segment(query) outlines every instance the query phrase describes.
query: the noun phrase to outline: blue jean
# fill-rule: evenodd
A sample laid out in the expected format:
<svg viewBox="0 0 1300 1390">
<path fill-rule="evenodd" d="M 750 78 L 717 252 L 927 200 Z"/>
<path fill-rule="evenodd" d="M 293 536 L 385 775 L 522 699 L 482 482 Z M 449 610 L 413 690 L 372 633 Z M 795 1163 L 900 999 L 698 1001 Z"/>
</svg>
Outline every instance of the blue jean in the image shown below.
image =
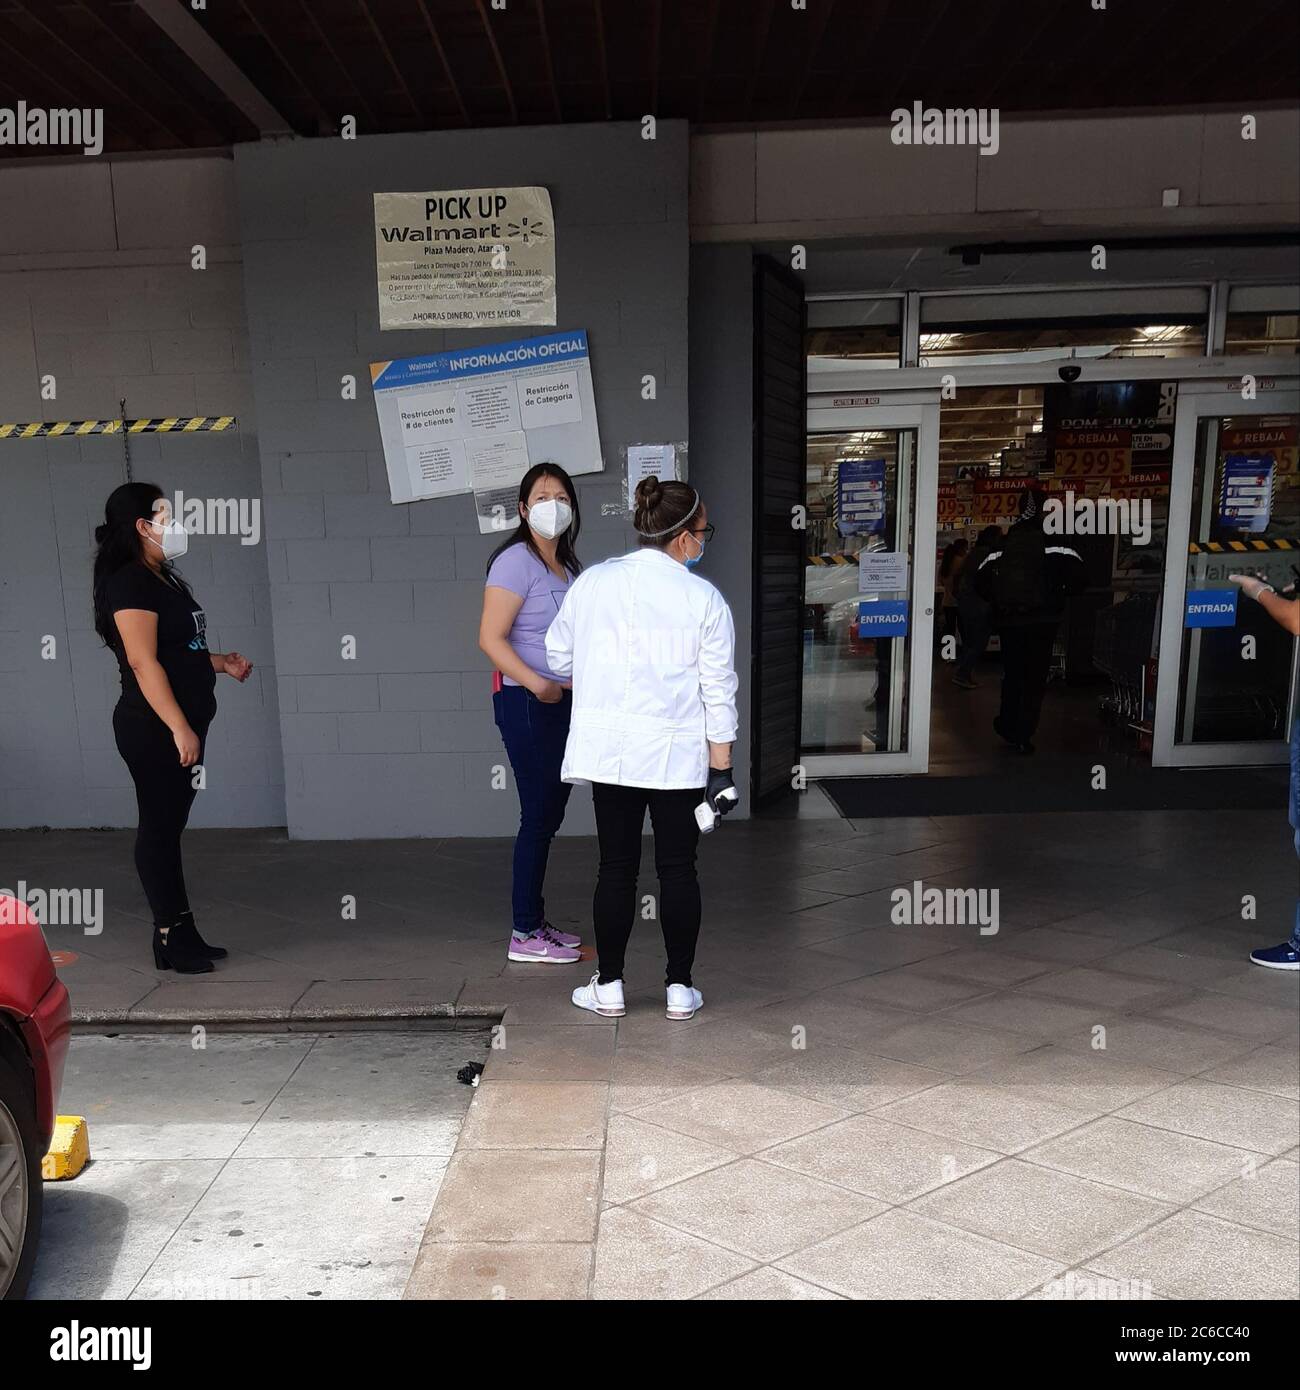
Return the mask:
<svg viewBox="0 0 1300 1390">
<path fill-rule="evenodd" d="M 572 695 L 567 689 L 559 703 L 545 703 L 521 686 L 504 686 L 493 695 L 494 715 L 513 771 L 520 802 L 520 823 L 513 850 L 512 897 L 513 931 L 522 936 L 536 931 L 545 921 L 543 887 L 551 842 L 562 823 L 571 787 L 559 779 L 570 723 Z"/>
</svg>

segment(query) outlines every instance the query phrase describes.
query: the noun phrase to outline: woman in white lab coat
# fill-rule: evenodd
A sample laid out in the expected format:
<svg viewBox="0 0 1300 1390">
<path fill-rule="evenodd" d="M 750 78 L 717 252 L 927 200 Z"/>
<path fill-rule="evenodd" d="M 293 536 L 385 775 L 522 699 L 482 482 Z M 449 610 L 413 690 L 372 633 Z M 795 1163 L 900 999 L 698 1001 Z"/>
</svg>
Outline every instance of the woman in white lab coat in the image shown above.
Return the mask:
<svg viewBox="0 0 1300 1390">
<path fill-rule="evenodd" d="M 712 584 L 693 573 L 713 532 L 700 495 L 686 483 L 647 478 L 638 485 L 633 521 L 640 548 L 592 567 L 575 579 L 546 635 L 547 664 L 560 680 L 572 677 L 572 718 L 560 776 L 567 782 L 591 782 L 601 857 L 593 906 L 599 968 L 589 984 L 573 991 L 574 1005 L 612 1018 L 624 1015 L 624 955 L 635 918 L 643 822 L 649 809 L 660 888 L 659 914 L 667 955 L 667 1017 L 688 1020 L 703 1003 L 691 973 L 702 913 L 695 861 L 700 826 L 695 812 L 705 802 L 718 815 L 736 803 L 730 753 L 737 729 L 734 629 L 729 607 Z"/>
</svg>

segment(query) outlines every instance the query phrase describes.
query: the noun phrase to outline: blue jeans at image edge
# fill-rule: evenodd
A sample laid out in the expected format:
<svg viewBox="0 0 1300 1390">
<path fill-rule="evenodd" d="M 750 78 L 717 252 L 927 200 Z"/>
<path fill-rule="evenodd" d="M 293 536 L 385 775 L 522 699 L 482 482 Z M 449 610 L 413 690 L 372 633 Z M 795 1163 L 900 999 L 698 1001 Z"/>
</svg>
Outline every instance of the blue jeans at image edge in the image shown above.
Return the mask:
<svg viewBox="0 0 1300 1390">
<path fill-rule="evenodd" d="M 560 701 L 549 705 L 521 686 L 505 686 L 493 695 L 494 719 L 501 733 L 515 779 L 520 805 L 520 823 L 513 850 L 512 893 L 513 931 L 522 935 L 537 931 L 544 919 L 543 887 L 551 842 L 563 821 L 571 787 L 559 779 L 570 723 L 572 695 L 567 689 Z"/>
</svg>

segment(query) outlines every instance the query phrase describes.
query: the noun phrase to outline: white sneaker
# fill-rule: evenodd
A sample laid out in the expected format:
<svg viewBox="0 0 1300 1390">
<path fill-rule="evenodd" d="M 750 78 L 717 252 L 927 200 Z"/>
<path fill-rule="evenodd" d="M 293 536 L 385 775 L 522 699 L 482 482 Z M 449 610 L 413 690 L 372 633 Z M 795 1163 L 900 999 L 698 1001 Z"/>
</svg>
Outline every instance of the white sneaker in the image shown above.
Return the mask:
<svg viewBox="0 0 1300 1390">
<path fill-rule="evenodd" d="M 574 1005 L 605 1017 L 622 1017 L 626 1013 L 622 979 L 600 985 L 598 974 L 594 974 L 587 985 L 573 989 L 571 998 Z"/>
<path fill-rule="evenodd" d="M 672 984 L 667 987 L 667 1018 L 671 1020 L 687 1020 L 693 1017 L 695 1013 L 703 1004 L 702 994 L 698 989 L 680 984 Z"/>
</svg>

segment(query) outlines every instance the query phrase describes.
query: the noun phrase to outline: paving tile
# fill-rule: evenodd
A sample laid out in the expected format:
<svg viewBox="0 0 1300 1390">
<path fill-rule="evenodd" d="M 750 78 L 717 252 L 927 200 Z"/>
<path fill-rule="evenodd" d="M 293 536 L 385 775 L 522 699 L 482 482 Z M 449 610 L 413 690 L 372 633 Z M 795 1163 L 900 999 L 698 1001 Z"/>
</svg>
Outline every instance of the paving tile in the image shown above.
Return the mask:
<svg viewBox="0 0 1300 1390">
<path fill-rule="evenodd" d="M 636 1117 L 736 1153 L 749 1154 L 841 1119 L 844 1111 L 776 1089 L 745 1082 L 724 1082 L 690 1091 L 683 1095 L 637 1110 Z"/>
<path fill-rule="evenodd" d="M 1196 1201 L 1193 1208 L 1239 1224 L 1274 1233 L 1292 1240 L 1300 1240 L 1300 1164 L 1280 1159 L 1249 1172 L 1227 1186 Z"/>
<path fill-rule="evenodd" d="M 895 1210 L 780 1261 L 778 1269 L 853 1299 L 891 1300 L 1016 1298 L 1036 1288 L 1058 1271 L 1059 1264 L 907 1211 Z"/>
<path fill-rule="evenodd" d="M 1112 1186 L 1121 1187 L 1161 1201 L 1184 1205 L 1236 1179 L 1251 1167 L 1267 1161 L 1262 1155 L 1125 1120 L 1106 1117 L 1025 1151 L 1020 1157 L 1029 1162 Z"/>
<path fill-rule="evenodd" d="M 1172 1206 L 1129 1192 L 1009 1159 L 950 1184 L 913 1202 L 908 1209 L 1042 1256 L 1070 1263 L 1080 1262 L 1172 1214 Z"/>
<path fill-rule="evenodd" d="M 1010 1155 L 1080 1125 L 1084 1119 L 1078 1112 L 1034 1096 L 1025 1096 L 1016 1090 L 979 1081 L 961 1080 L 928 1089 L 894 1103 L 871 1108 L 873 1116 Z"/>
<path fill-rule="evenodd" d="M 1110 1016 L 1095 1006 L 1088 1006 L 1011 991 L 988 994 L 945 1010 L 942 1016 L 948 1020 L 1020 1033 L 1041 1040 L 1055 1040 L 1074 1034 L 1091 1037 L 1092 1027 Z"/>
<path fill-rule="evenodd" d="M 1225 994 L 1202 991 L 1188 999 L 1149 1011 L 1159 1017 L 1183 1022 L 1254 1040 L 1259 1043 L 1294 1041 L 1296 1036 L 1296 1010 L 1293 1004 L 1288 1006 L 1255 1003 L 1249 1008 L 1243 1008 L 1239 999 Z"/>
<path fill-rule="evenodd" d="M 1074 1051 L 1055 1045 L 1043 1045 L 1030 1052 L 996 1061 L 973 1073 L 971 1078 L 1010 1088 L 1029 1099 L 1042 1100 L 1090 1115 L 1108 1113 L 1180 1080 L 1175 1073 L 1111 1057 L 1106 1051 Z"/>
<path fill-rule="evenodd" d="M 755 1267 L 751 1260 L 618 1206 L 601 1214 L 595 1253 L 595 1276 L 591 1295 L 597 1300 L 687 1300 Z"/>
<path fill-rule="evenodd" d="M 1300 1099 L 1300 1050 L 1293 1045 L 1283 1044 L 1256 1049 L 1206 1072 L 1201 1079 L 1252 1090 L 1262 1091 L 1293 1100 Z"/>
<path fill-rule="evenodd" d="M 222 1161 L 111 1161 L 97 1155 L 95 1161 L 85 1168 L 74 1183 L 50 1183 L 45 1186 L 42 1236 L 28 1297 L 35 1299 L 126 1299 L 221 1170 Z M 192 1279 L 190 1288 L 177 1288 L 176 1297 L 221 1298 L 224 1290 Z M 238 1297 L 238 1286 L 226 1285 L 224 1297 Z"/>
<path fill-rule="evenodd" d="M 473 1102 L 466 1115 L 457 1146 L 463 1149 L 529 1150 L 534 1149 L 600 1149 L 604 1146 L 609 1087 L 607 1083 L 498 1081 L 489 1077 L 473 1091 Z"/>
<path fill-rule="evenodd" d="M 93 1153 L 97 1158 L 121 1160 L 230 1158 L 314 1046 L 312 1037 L 280 1035 L 242 1036 L 212 1032 L 197 1049 L 189 1036 L 162 1034 L 133 1040 L 133 1069 L 124 1075 L 113 1038 L 81 1035 L 72 1039 L 60 1101 L 60 1111 L 88 1118 Z"/>
<path fill-rule="evenodd" d="M 887 1209 L 884 1204 L 781 1168 L 745 1158 L 662 1189 L 632 1203 L 630 1210 L 766 1263 L 853 1226 Z"/>
<path fill-rule="evenodd" d="M 825 997 L 845 1002 L 873 1003 L 924 1014 L 932 1013 L 987 994 L 989 990 L 983 983 L 934 973 L 924 973 L 909 965 L 829 988 L 823 992 Z"/>
<path fill-rule="evenodd" d="M 871 1110 L 948 1081 L 948 1073 L 825 1043 L 807 1048 L 757 1073 L 755 1080 L 761 1084 L 779 1087 L 850 1113 Z"/>
<path fill-rule="evenodd" d="M 1251 1044 L 1240 1038 L 1162 1019 L 1127 1015 L 1103 1021 L 1105 1052 L 1113 1058 L 1156 1067 L 1182 1075 L 1192 1075 L 1250 1050 Z M 1077 1030 L 1058 1039 L 1061 1046 L 1076 1050 L 1095 1051 L 1098 1036 L 1090 1029 L 1085 1033 Z"/>
<path fill-rule="evenodd" d="M 612 1071 L 615 1041 L 613 1029 L 584 1027 L 580 1025 L 517 1025 L 495 1031 L 488 1066 L 494 1080 L 547 1082 L 560 1081 L 608 1081 Z"/>
<path fill-rule="evenodd" d="M 611 1205 L 629 1202 L 656 1190 L 736 1160 L 735 1153 L 627 1115 L 612 1116 L 607 1131 L 602 1200 Z"/>
<path fill-rule="evenodd" d="M 176 983 L 162 983 L 132 1007 L 128 1016 L 131 1022 L 146 1023 L 177 1021 L 201 1023 L 228 1021 L 285 1020 L 310 983 L 305 977 L 276 981 L 223 981 L 215 970 L 211 975 Z"/>
<path fill-rule="evenodd" d="M 405 1298 L 430 1300 L 553 1301 L 573 1302 L 587 1298 L 592 1262 L 592 1247 L 585 1243 L 473 1243 L 441 1244 L 427 1241 L 422 1247 L 405 1291 Z"/>
<path fill-rule="evenodd" d="M 842 1301 L 841 1296 L 786 1274 L 772 1267 L 762 1267 L 696 1296 L 698 1301 Z"/>
<path fill-rule="evenodd" d="M 1125 975 L 1121 972 L 1081 966 L 1063 970 L 1028 981 L 1018 988 L 1023 993 L 1063 999 L 1088 1005 L 1134 1010 L 1145 1006 L 1149 1009 L 1161 1003 L 1170 993 L 1169 986 L 1146 977 Z"/>
<path fill-rule="evenodd" d="M 997 1153 L 862 1114 L 762 1151 L 763 1160 L 893 1204 L 905 1202 L 1001 1158 Z"/>
<path fill-rule="evenodd" d="M 600 1160 L 600 1153 L 589 1151 L 532 1150 L 526 1157 L 513 1150 L 461 1150 L 452 1157 L 443 1186 L 429 1222 L 425 1239 L 442 1243 L 514 1242 L 545 1243 L 592 1240 L 595 1228 Z M 547 1193 L 545 1202 L 537 1199 L 538 1190 Z"/>
<path fill-rule="evenodd" d="M 1291 1240 L 1231 1223 L 1199 1212 L 1189 1211 L 1176 1213 L 1166 1221 L 1090 1261 L 1097 1270 L 1116 1277 L 1133 1277 L 1135 1270 L 1161 1297 L 1208 1300 L 1268 1299 L 1294 1301 L 1300 1293 L 1296 1244 Z"/>
<path fill-rule="evenodd" d="M 309 1021 L 352 1018 L 452 1017 L 455 1002 L 464 985 L 464 974 L 449 973 L 425 978 L 318 980 L 307 988 L 294 1003 L 291 1016 L 297 1021 Z"/>
<path fill-rule="evenodd" d="M 1030 1050 L 1036 1045 L 1034 1040 L 1009 1031 L 989 1029 L 952 1021 L 943 1017 L 930 1017 L 880 1032 L 871 1039 L 871 1050 L 880 1055 L 958 1075 L 974 1071 L 992 1061 Z"/>
<path fill-rule="evenodd" d="M 211 1289 L 238 1288 L 242 1296 L 261 1299 L 354 1299 L 401 1298 L 448 1160 L 438 1157 L 351 1157 L 343 1159 L 230 1159 L 137 1286 L 133 1298 L 170 1301 L 192 1281 L 196 1266 Z"/>
<path fill-rule="evenodd" d="M 1300 1135 L 1300 1107 L 1293 1101 L 1260 1092 L 1198 1080 L 1190 1080 L 1140 1100 L 1117 1112 L 1120 1117 L 1241 1148 L 1278 1155 L 1290 1149 Z"/>
<path fill-rule="evenodd" d="M 683 1093 L 688 1090 L 725 1079 L 724 1073 L 686 1061 L 647 1051 L 633 1044 L 624 1045 L 620 1031 L 613 1067 L 610 1095 L 610 1112 L 631 1111 Z"/>
</svg>

